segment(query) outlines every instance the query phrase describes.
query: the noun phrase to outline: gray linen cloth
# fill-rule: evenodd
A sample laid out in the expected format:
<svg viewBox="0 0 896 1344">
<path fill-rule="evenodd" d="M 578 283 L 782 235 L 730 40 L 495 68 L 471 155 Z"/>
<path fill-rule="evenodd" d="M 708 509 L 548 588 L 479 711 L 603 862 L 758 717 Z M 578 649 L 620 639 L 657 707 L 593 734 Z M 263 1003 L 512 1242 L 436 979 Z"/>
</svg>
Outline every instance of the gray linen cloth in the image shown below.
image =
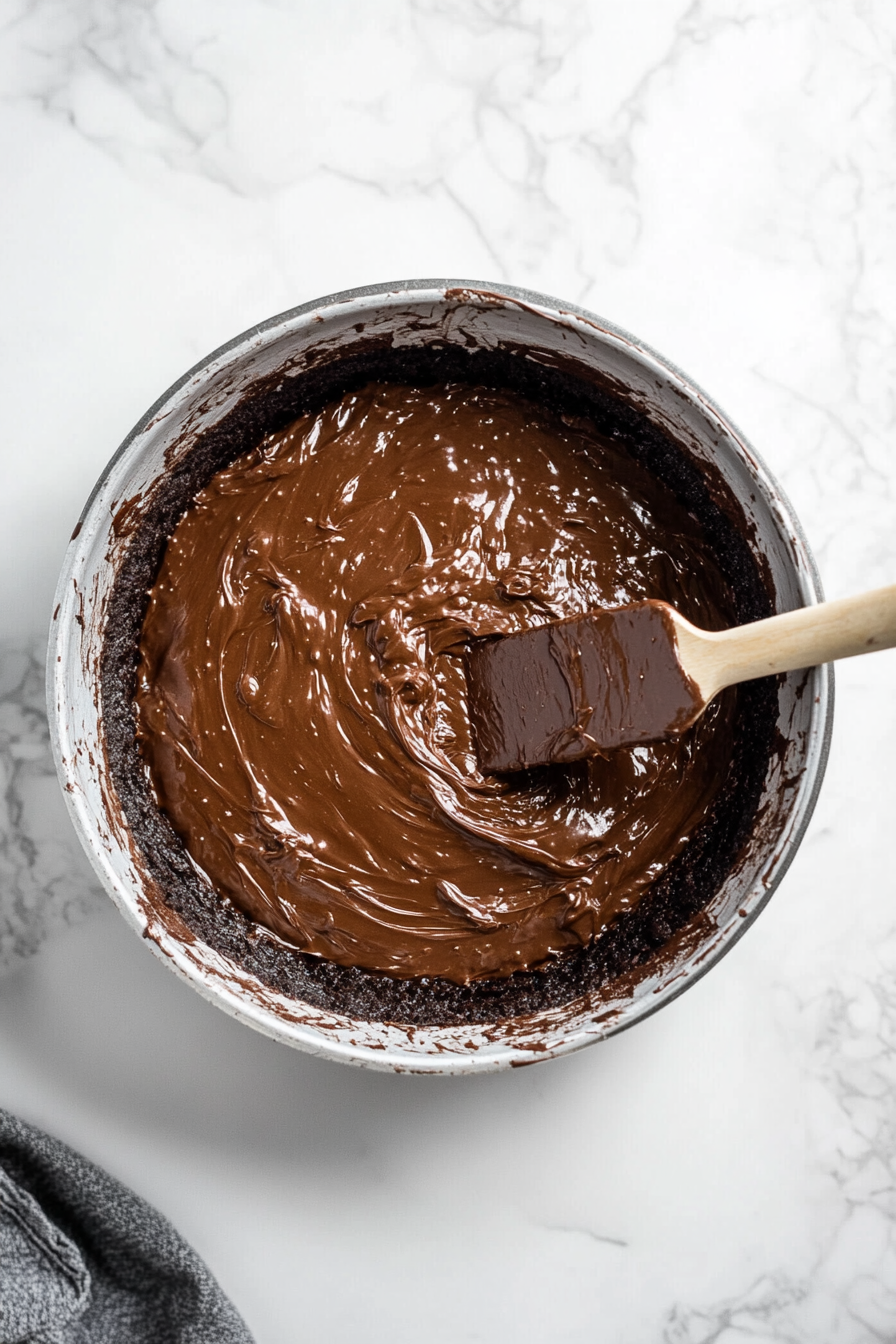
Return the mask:
<svg viewBox="0 0 896 1344">
<path fill-rule="evenodd" d="M 0 1344 L 253 1344 L 247 1328 L 202 1261 L 165 1218 L 119 1182 L 63 1144 L 0 1109 Z"/>
</svg>

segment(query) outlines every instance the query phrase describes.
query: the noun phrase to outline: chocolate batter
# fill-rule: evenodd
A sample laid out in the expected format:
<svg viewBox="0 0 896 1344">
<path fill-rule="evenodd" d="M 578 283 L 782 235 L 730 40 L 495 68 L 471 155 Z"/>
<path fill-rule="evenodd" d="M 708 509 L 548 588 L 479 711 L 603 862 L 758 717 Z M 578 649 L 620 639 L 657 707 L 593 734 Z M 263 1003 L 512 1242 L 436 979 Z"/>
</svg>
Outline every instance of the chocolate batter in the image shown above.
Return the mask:
<svg viewBox="0 0 896 1344">
<path fill-rule="evenodd" d="M 467 714 L 462 654 L 471 638 L 524 630 L 600 608 L 660 597 L 704 629 L 731 625 L 733 599 L 700 525 L 647 470 L 585 420 L 562 417 L 504 392 L 453 384 L 430 389 L 374 383 L 298 420 L 215 474 L 171 535 L 143 625 L 136 699 L 137 736 L 157 800 L 210 885 L 284 945 L 338 964 L 407 978 L 438 977 L 460 984 L 509 976 L 590 944 L 620 912 L 630 911 L 708 820 L 733 756 L 736 692 L 725 693 L 679 741 L 643 745 L 501 781 L 479 772 Z"/>
</svg>

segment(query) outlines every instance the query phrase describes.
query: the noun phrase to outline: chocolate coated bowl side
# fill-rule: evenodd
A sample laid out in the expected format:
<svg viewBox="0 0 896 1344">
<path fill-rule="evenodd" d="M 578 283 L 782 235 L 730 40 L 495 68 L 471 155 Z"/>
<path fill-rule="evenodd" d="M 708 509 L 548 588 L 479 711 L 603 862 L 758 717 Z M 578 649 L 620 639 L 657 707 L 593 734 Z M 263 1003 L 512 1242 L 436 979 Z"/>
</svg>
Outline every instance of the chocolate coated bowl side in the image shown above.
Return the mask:
<svg viewBox="0 0 896 1344">
<path fill-rule="evenodd" d="M 347 292 L 281 315 L 236 339 L 183 378 L 142 420 L 113 459 L 88 503 L 61 576 L 51 645 L 50 706 L 57 760 L 75 825 L 101 878 L 122 911 L 167 962 L 212 1001 L 271 1036 L 316 1053 L 374 1067 L 435 1072 L 486 1071 L 567 1052 L 632 1024 L 671 999 L 722 955 L 762 907 L 787 867 L 808 820 L 823 771 L 832 708 L 829 669 L 790 675 L 777 690 L 776 749 L 764 756 L 754 792 L 761 795 L 746 842 L 709 903 L 657 956 L 598 992 L 582 992 L 573 979 L 538 1011 L 520 994 L 510 1016 L 501 1021 L 431 1025 L 422 1017 L 373 1006 L 385 1020 L 369 1020 L 361 991 L 351 1012 L 326 993 L 327 966 L 320 968 L 311 1003 L 281 991 L 282 979 L 268 962 L 240 955 L 237 939 L 210 933 L 194 909 L 186 920 L 167 904 L 160 888 L 195 879 L 183 854 L 180 873 L 164 868 L 158 816 L 130 787 L 118 745 L 129 710 L 108 669 L 132 661 L 134 633 L 120 613 L 135 612 L 159 561 L 163 540 L 187 500 L 216 469 L 313 401 L 381 369 L 439 371 L 504 367 L 527 386 L 575 385 L 648 417 L 656 442 L 674 440 L 686 491 L 688 471 L 706 498 L 701 506 L 729 520 L 757 560 L 767 609 L 783 610 L 819 600 L 818 581 L 808 548 L 781 492 L 733 426 L 683 374 L 632 338 L 586 313 L 522 291 L 465 282 L 419 281 Z M 740 620 L 766 614 L 747 602 Z"/>
</svg>

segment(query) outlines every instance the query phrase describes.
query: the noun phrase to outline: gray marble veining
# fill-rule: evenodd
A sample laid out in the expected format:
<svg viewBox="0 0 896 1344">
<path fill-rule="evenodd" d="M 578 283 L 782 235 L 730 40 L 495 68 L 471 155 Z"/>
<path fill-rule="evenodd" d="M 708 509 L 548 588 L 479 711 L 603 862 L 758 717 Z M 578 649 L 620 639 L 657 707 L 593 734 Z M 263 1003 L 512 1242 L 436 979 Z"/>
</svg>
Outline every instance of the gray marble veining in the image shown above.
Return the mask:
<svg viewBox="0 0 896 1344">
<path fill-rule="evenodd" d="M 45 704 L 45 663 L 43 647 L 31 645 L 26 649 L 0 646 L 0 974 L 38 950 L 45 938 L 83 918 L 105 899 L 70 824 L 62 798 L 51 752 Z"/>
</svg>

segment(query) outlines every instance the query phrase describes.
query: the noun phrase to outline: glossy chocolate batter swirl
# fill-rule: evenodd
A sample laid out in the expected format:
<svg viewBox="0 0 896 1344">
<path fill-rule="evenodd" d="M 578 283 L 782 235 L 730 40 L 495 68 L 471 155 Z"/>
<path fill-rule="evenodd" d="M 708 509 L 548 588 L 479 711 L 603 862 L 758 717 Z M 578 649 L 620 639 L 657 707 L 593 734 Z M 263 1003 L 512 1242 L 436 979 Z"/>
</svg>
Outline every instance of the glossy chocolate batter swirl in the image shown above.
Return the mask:
<svg viewBox="0 0 896 1344">
<path fill-rule="evenodd" d="M 218 892 L 285 943 L 333 961 L 408 978 L 437 975 L 458 982 L 508 975 L 590 942 L 660 874 L 705 818 L 728 767 L 733 739 L 733 695 L 723 696 L 684 737 L 505 779 L 480 775 L 472 748 L 461 654 L 470 637 L 508 632 L 649 597 L 667 600 L 704 629 L 724 626 L 731 599 L 696 522 L 654 478 L 585 423 L 562 419 L 516 397 L 455 384 L 433 389 L 375 384 L 291 425 L 216 475 L 183 516 L 170 539 L 145 617 L 136 702 L 138 738 L 156 796 L 195 863 Z"/>
</svg>

